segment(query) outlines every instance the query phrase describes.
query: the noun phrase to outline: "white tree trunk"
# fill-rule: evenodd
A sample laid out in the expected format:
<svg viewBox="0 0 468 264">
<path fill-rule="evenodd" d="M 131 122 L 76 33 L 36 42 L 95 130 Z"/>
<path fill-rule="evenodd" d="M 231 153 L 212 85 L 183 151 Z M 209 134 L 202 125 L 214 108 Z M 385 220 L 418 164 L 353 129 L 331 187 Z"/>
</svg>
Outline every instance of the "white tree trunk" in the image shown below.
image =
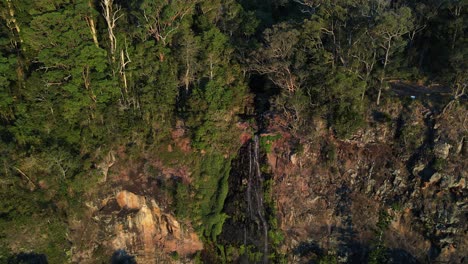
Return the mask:
<svg viewBox="0 0 468 264">
<path fill-rule="evenodd" d="M 22 37 L 21 39 L 20 32 L 21 30 L 16 20 L 15 16 L 15 12 L 14 8 L 11 3 L 11 0 L 8 0 L 6 1 L 8 6 L 8 11 L 10 18 L 7 20 L 8 24 L 13 24 L 13 26 L 17 32 L 18 36 L 19 39 L 21 43 L 23 42 Z"/>
<path fill-rule="evenodd" d="M 120 16 L 118 14 L 120 10 L 120 7 L 117 7 L 115 11 L 113 8 L 113 0 L 102 0 L 101 5 L 103 9 L 103 15 L 105 19 L 107 24 L 109 37 L 110 45 L 110 50 L 112 61 L 115 62 L 115 55 L 117 44 L 117 40 L 115 36 L 114 31 L 116 25 L 116 21 L 122 16 Z"/>
</svg>

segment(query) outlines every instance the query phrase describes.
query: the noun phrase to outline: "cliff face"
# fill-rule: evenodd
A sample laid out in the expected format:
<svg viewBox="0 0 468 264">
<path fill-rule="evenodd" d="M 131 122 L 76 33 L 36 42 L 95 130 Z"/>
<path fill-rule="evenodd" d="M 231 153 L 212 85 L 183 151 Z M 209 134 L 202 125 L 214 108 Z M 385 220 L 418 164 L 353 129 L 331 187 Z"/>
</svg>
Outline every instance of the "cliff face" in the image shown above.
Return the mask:
<svg viewBox="0 0 468 264">
<path fill-rule="evenodd" d="M 117 194 L 116 199 L 120 209 L 132 212 L 121 218 L 116 220 L 115 229 L 115 237 L 111 242 L 111 247 L 116 250 L 124 248 L 137 255 L 142 263 L 150 262 L 158 251 L 169 253 L 176 252 L 184 256 L 193 254 L 203 248 L 203 245 L 196 234 L 181 225 L 173 215 L 162 212 L 160 208 L 154 199 L 147 199 L 127 191 L 122 191 Z M 104 206 L 112 206 L 109 203 Z"/>
<path fill-rule="evenodd" d="M 325 255 L 336 256 L 339 262 L 362 263 L 367 261 L 380 251 L 383 258 L 392 263 L 424 263 L 435 261 L 462 263 L 468 246 L 466 213 L 468 208 L 467 199 L 467 147 L 466 140 L 467 132 L 466 107 L 450 108 L 440 115 L 428 105 L 415 101 L 408 104 L 395 103 L 380 112 L 375 112 L 367 127 L 361 130 L 348 140 L 338 140 L 325 128 L 321 119 L 315 122 L 313 136 L 306 137 L 287 129 L 287 120 L 277 115 L 270 115 L 266 133 L 281 136 L 278 140 L 272 142 L 272 148 L 267 157 L 273 179 L 273 194 L 278 211 L 279 227 L 286 234 L 282 251 L 287 253 L 290 262 L 306 263 Z"/>
<path fill-rule="evenodd" d="M 164 262 L 169 263 L 174 260 L 169 256 L 176 254 L 180 256 L 190 256 L 203 249 L 203 244 L 191 228 L 178 221 L 172 214 L 164 212 L 153 198 L 149 198 L 124 190 L 99 201 L 101 207 L 91 206 L 89 213 L 92 218 L 89 223 L 76 223 L 74 236 L 77 242 L 79 236 L 88 236 L 87 240 L 77 243 L 75 248 L 76 252 L 74 261 L 78 263 L 95 263 L 93 251 L 99 248 L 109 256 L 115 251 L 123 250 L 128 254 L 135 257 L 136 263 L 157 263 Z"/>
<path fill-rule="evenodd" d="M 170 195 L 167 190 L 162 189 L 158 182 L 164 182 L 169 185 L 172 180 L 183 181 L 188 181 L 189 174 L 184 166 L 180 166 L 176 169 L 164 166 L 157 158 L 136 160 L 127 156 L 123 148 L 110 153 L 100 166 L 104 177 L 99 189 L 92 196 L 86 197 L 86 210 L 75 217 L 69 217 L 77 220 L 70 223 L 70 240 L 72 244 L 73 263 L 107 263 L 112 255 L 124 254 L 139 263 L 177 263 L 179 258 L 187 259 L 204 248 L 202 241 L 192 228 L 191 223 L 186 220 L 178 219 L 170 208 Z M 103 257 L 102 261 L 96 257 Z"/>
</svg>

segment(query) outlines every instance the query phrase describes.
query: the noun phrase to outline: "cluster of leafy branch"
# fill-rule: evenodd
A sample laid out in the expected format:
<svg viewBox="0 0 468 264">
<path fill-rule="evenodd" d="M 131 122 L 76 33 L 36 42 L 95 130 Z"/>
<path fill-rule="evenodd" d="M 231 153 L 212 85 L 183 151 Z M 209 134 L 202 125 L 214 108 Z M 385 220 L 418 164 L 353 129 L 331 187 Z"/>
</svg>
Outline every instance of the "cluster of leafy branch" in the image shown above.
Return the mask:
<svg viewBox="0 0 468 264">
<path fill-rule="evenodd" d="M 247 66 L 252 72 L 265 76 L 280 89 L 281 94 L 275 102 L 276 109 L 290 116 L 291 122 L 296 127 L 304 127 L 312 115 L 319 115 L 327 120 L 329 126 L 341 137 L 345 137 L 365 124 L 365 109 L 371 105 L 381 105 L 390 82 L 395 80 L 414 81 L 435 81 L 452 88 L 461 90 L 466 88 L 466 39 L 463 33 L 466 29 L 466 4 L 462 1 L 368 1 L 346 0 L 333 1 L 321 0 L 296 0 L 292 1 L 244 1 L 245 6 L 257 11 L 258 16 L 263 16 L 265 12 L 269 12 L 271 16 L 265 30 L 259 34 L 257 47 L 246 60 Z"/>
<path fill-rule="evenodd" d="M 235 125 L 245 105 L 248 91 L 239 61 L 234 56 L 235 49 L 230 38 L 234 29 L 240 38 L 252 35 L 255 20 L 246 12 L 234 1 L 168 1 L 68 0 L 14 1 L 0 1 L 0 147 L 1 153 L 0 214 L 1 258 L 8 256 L 15 233 L 12 227 L 29 232 L 31 237 L 49 233 L 51 236 L 36 243 L 24 243 L 24 249 L 46 252 L 51 262 L 62 263 L 67 257 L 67 248 L 57 249 L 55 254 L 43 249 L 53 245 L 66 245 L 67 218 L 80 216 L 87 194 L 97 189 L 101 176 L 97 165 L 109 151 L 119 146 L 134 146 L 136 153 L 149 149 L 154 149 L 171 140 L 171 132 L 179 121 L 188 132 L 194 149 L 207 152 L 207 158 L 198 158 L 197 164 L 214 166 L 194 170 L 198 171 L 195 184 L 202 185 L 204 181 L 214 182 L 207 191 L 194 185 L 190 187 L 196 194 L 196 201 L 181 199 L 189 208 L 191 218 L 202 218 L 197 226 L 202 234 L 214 238 L 222 226 L 221 212 L 229 169 L 229 160 L 222 157 L 235 151 Z M 29 229 L 37 219 L 58 221 L 61 230 L 52 234 L 45 229 L 39 230 Z"/>
</svg>

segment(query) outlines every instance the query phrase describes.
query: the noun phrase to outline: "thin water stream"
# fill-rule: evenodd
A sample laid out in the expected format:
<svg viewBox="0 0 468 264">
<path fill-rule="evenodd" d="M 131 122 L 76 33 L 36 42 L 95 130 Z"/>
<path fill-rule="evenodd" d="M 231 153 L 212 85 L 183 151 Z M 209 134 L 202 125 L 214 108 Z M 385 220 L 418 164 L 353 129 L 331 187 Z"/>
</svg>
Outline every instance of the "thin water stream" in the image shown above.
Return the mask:
<svg viewBox="0 0 468 264">
<path fill-rule="evenodd" d="M 263 199 L 263 179 L 260 165 L 259 150 L 260 146 L 259 141 L 259 136 L 255 134 L 253 141 L 250 146 L 249 161 L 249 173 L 248 177 L 247 200 L 249 213 L 253 219 L 257 220 L 260 226 L 263 231 L 263 262 L 266 263 L 268 262 L 268 223 L 265 217 L 265 211 Z M 252 196 L 253 198 L 256 201 L 252 201 Z M 256 202 L 253 204 L 251 203 Z"/>
<path fill-rule="evenodd" d="M 262 173 L 262 165 L 263 159 L 260 144 L 259 136 L 257 134 L 241 148 L 238 159 L 234 160 L 232 171 L 230 178 L 230 190 L 225 205 L 225 213 L 231 216 L 224 224 L 222 238 L 224 244 L 242 246 L 246 249 L 239 263 L 269 263 L 269 254 L 271 250 L 268 237 L 269 229 L 268 215 L 267 206 L 264 200 L 264 185 L 266 174 Z M 251 253 L 261 253 L 260 259 L 253 260 Z"/>
</svg>

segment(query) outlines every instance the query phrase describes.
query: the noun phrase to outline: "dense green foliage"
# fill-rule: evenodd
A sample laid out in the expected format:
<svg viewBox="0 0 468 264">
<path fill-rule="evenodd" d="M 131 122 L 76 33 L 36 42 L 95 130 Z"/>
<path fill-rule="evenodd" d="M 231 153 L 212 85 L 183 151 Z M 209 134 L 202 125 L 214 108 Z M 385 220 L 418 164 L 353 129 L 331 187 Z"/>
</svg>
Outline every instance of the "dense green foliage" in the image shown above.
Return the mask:
<svg viewBox="0 0 468 264">
<path fill-rule="evenodd" d="M 219 155 L 213 154 L 209 154 L 202 158 L 198 164 L 194 164 L 194 171 L 196 174 L 192 177 L 197 180 L 188 188 L 182 183 L 178 185 L 176 197 L 176 212 L 178 216 L 190 219 L 195 223 L 195 227 L 199 233 L 203 234 L 209 239 L 216 241 L 216 237 L 221 233 L 222 226 L 227 216 L 222 211 L 228 190 L 228 180 L 230 169 L 230 161 Z"/>
<path fill-rule="evenodd" d="M 269 9 L 272 15 L 283 14 L 276 17 L 277 23 L 264 31 L 258 47 L 247 61 L 252 71 L 267 76 L 280 90 L 282 95 L 276 102 L 276 108 L 289 113 L 292 123 L 306 124 L 311 115 L 319 114 L 327 118 L 329 126 L 334 129 L 338 136 L 345 137 L 363 125 L 365 120 L 363 114 L 367 105 L 374 102 L 379 105 L 390 80 L 428 80 L 440 82 L 450 87 L 466 86 L 466 60 L 462 59 L 467 55 L 465 32 L 467 27 L 463 20 L 466 15 L 466 4 L 462 1 L 413 1 L 394 3 L 390 1 L 315 1 L 274 1 L 270 4 L 257 1 L 246 1 L 245 6 L 264 12 Z M 429 45 L 435 41 L 436 45 Z"/>
<path fill-rule="evenodd" d="M 26 245 L 24 249 L 47 253 L 49 261 L 61 264 L 66 257 L 64 249 L 51 254 L 56 246 L 65 244 L 67 218 L 80 214 L 86 194 L 93 193 L 100 177 L 97 165 L 108 151 L 122 145 L 132 147 L 134 153 L 148 148 L 155 149 L 171 140 L 171 132 L 178 120 L 188 128 L 195 150 L 209 152 L 204 159 L 192 154 L 195 179 L 192 186 L 180 185 L 176 196 L 180 196 L 183 189 L 190 189 L 187 198 L 176 201 L 184 206 L 200 233 L 213 241 L 220 232 L 225 215 L 221 214 L 226 194 L 230 160 L 223 157 L 237 150 L 233 141 L 236 116 L 244 107 L 247 89 L 239 64 L 232 55 L 234 51 L 228 32 L 239 26 L 248 15 L 233 1 L 132 1 L 64 1 L 2 1 L 0 31 L 0 119 L 1 176 L 0 195 L 2 199 L 0 207 L 0 218 L 2 250 L 0 258 L 7 256 L 15 238 L 12 226 L 32 237 L 50 234 L 47 239 Z M 46 224 L 49 218 L 58 224 L 55 232 L 27 228 L 39 219 Z"/>
<path fill-rule="evenodd" d="M 227 216 L 221 212 L 227 193 L 231 159 L 239 146 L 236 124 L 248 103 L 248 77 L 254 75 L 262 76 L 278 91 L 271 108 L 290 118 L 291 128 L 309 133 L 313 117 L 322 117 L 338 137 L 347 137 L 366 123 L 365 111 L 368 105 L 385 103 L 385 92 L 391 80 L 436 81 L 456 90 L 467 85 L 466 1 L 415 1 L 305 0 L 301 1 L 269 0 L 119 1 L 67 0 L 51 1 L 1 0 L 0 8 L 0 260 L 8 255 L 16 232 L 30 232 L 31 238 L 45 233 L 41 241 L 31 241 L 25 248 L 46 253 L 51 263 L 62 263 L 67 251 L 56 247 L 66 241 L 67 218 L 80 213 L 85 195 L 94 192 L 100 176 L 97 166 L 107 151 L 122 146 L 133 146 L 140 151 L 159 148 L 171 140 L 171 132 L 178 123 L 183 123 L 189 134 L 192 149 L 193 183 L 177 185 L 175 211 L 180 216 L 191 220 L 206 240 L 215 241 Z M 414 137 L 418 132 L 408 126 L 402 135 L 403 145 L 414 148 L 419 144 Z"/>
</svg>

